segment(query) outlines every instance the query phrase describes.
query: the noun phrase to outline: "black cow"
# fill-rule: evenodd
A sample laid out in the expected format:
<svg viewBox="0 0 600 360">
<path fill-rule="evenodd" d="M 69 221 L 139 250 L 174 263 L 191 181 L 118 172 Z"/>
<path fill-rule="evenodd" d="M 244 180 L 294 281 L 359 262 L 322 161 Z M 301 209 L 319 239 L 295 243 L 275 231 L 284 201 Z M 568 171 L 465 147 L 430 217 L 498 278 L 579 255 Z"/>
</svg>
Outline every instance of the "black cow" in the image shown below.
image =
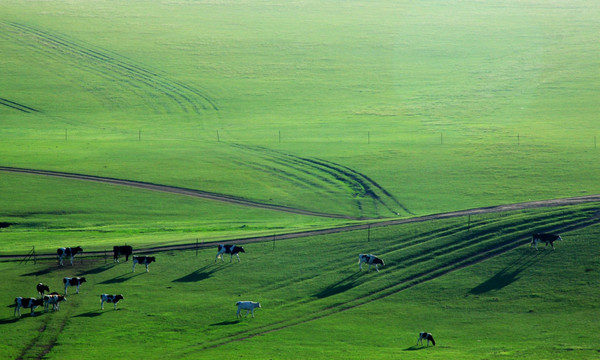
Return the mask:
<svg viewBox="0 0 600 360">
<path fill-rule="evenodd" d="M 230 254 L 230 262 L 232 262 L 232 257 L 235 255 L 237 258 L 239 263 L 240 261 L 239 254 L 240 252 L 245 253 L 245 251 L 242 246 L 230 245 L 226 245 L 220 244 L 222 245 L 218 245 L 218 252 L 216 256 L 215 261 L 215 263 L 220 256 L 222 258 L 221 259 L 224 263 L 223 254 Z"/>
<path fill-rule="evenodd" d="M 85 277 L 78 277 L 72 278 L 66 277 L 63 279 L 63 283 L 65 287 L 65 295 L 68 295 L 67 290 L 68 286 L 76 286 L 76 293 L 79 293 L 79 288 L 82 283 L 86 282 L 86 281 Z"/>
<path fill-rule="evenodd" d="M 369 266 L 368 270 L 370 270 L 371 265 L 375 265 L 377 272 L 379 272 L 378 267 L 379 264 L 383 266 L 385 266 L 384 261 L 376 256 L 371 254 L 359 254 L 359 269 L 362 270 L 362 263 L 367 263 Z"/>
<path fill-rule="evenodd" d="M 49 287 L 46 285 L 42 283 L 38 283 L 36 287 L 37 291 L 41 298 L 42 297 L 43 297 L 45 292 L 49 292 Z"/>
<path fill-rule="evenodd" d="M 34 310 L 36 307 L 44 305 L 43 304 L 43 299 L 30 298 L 16 297 L 15 300 L 15 307 L 14 316 L 16 316 L 17 312 L 20 318 L 21 314 L 21 310 L 20 312 L 21 307 L 26 308 L 30 308 L 31 310 L 31 316 L 35 316 Z"/>
<path fill-rule="evenodd" d="M 550 243 L 552 247 L 553 251 L 555 249 L 553 243 L 558 240 L 562 241 L 562 240 L 561 236 L 557 234 L 539 233 L 534 233 L 532 236 L 532 240 L 530 246 L 531 247 L 535 246 L 535 249 L 538 250 L 537 245 L 540 241 L 545 243 L 545 247 Z"/>
<path fill-rule="evenodd" d="M 132 255 L 133 248 L 130 246 L 125 245 L 127 246 L 115 246 L 113 247 L 114 257 L 114 262 L 119 262 L 119 256 L 123 255 L 126 256 L 126 261 L 128 261 L 129 256 Z"/>
<path fill-rule="evenodd" d="M 418 346 L 419 342 L 423 345 L 423 340 L 427 340 L 427 346 L 429 346 L 429 344 L 430 340 L 434 347 L 435 345 L 435 341 L 431 333 L 424 332 L 420 332 L 419 337 L 417 343 Z"/>
<path fill-rule="evenodd" d="M 146 268 L 146 272 L 149 272 L 148 265 L 151 263 L 156 261 L 155 257 L 145 256 L 133 256 L 133 265 L 132 272 L 135 272 L 135 267 L 137 263 L 144 264 Z"/>
<path fill-rule="evenodd" d="M 102 311 L 104 308 L 104 302 L 113 303 L 114 303 L 114 308 L 116 311 L 117 304 L 120 300 L 124 299 L 122 294 L 118 294 L 120 295 L 114 295 L 102 294 L 101 296 L 100 294 L 101 300 L 101 307 Z"/>
<path fill-rule="evenodd" d="M 57 250 L 58 259 L 60 267 L 61 266 L 63 266 L 63 257 L 66 256 L 70 256 L 70 262 L 72 266 L 73 264 L 73 259 L 75 255 L 79 252 L 81 252 L 84 250 L 79 246 L 75 247 L 59 248 Z"/>
</svg>

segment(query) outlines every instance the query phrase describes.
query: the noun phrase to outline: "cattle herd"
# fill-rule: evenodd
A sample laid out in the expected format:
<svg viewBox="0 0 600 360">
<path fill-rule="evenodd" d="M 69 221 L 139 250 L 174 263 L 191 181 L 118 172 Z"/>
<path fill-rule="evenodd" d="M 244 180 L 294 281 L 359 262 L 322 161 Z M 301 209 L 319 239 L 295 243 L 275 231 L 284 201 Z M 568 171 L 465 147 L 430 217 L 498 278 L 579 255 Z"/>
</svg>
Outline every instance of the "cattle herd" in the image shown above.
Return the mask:
<svg viewBox="0 0 600 360">
<path fill-rule="evenodd" d="M 67 301 L 66 297 L 69 286 L 75 286 L 77 295 L 81 285 L 86 281 L 85 277 L 63 277 L 64 295 L 54 292 L 50 293 L 49 286 L 42 283 L 37 284 L 36 289 L 40 298 L 20 297 L 15 298 L 15 305 L 14 316 L 21 315 L 21 308 L 29 308 L 32 316 L 36 315 L 34 310 L 39 306 L 44 306 L 44 312 L 48 312 L 51 304 L 53 311 L 60 311 L 60 302 Z M 220 257 L 223 262 L 223 255 L 229 254 L 231 263 L 234 255 L 240 263 L 239 253 L 245 253 L 243 247 L 235 245 L 218 245 L 215 263 Z M 541 233 L 534 233 L 530 245 L 538 250 L 537 243 L 544 242 L 546 247 L 549 243 L 554 251 L 554 241 L 562 241 L 561 235 Z M 362 271 L 362 263 L 368 264 L 368 271 L 373 264 L 379 273 L 378 265 L 385 266 L 384 261 L 373 254 L 359 254 L 359 271 Z M 254 309 L 261 308 L 261 303 L 252 301 L 239 301 L 235 303 L 237 307 L 236 318 L 241 316 L 241 311 L 246 310 L 245 316 L 251 313 L 254 318 Z M 78 246 L 74 247 L 57 249 L 59 266 L 63 266 L 63 256 L 69 256 L 71 265 L 73 265 L 73 257 L 84 250 Z M 119 262 L 120 256 L 125 256 L 127 262 L 134 249 L 130 246 L 113 246 L 114 262 Z M 145 265 L 146 272 L 149 272 L 149 264 L 156 261 L 155 256 L 133 256 L 133 263 L 132 272 L 135 272 L 136 263 Z M 116 311 L 118 302 L 124 299 L 122 294 L 115 295 L 101 294 L 101 310 L 104 310 L 104 303 L 113 303 Z M 431 333 L 421 331 L 418 338 L 417 345 L 426 339 L 428 347 L 430 342 L 435 346 L 435 341 Z"/>
</svg>

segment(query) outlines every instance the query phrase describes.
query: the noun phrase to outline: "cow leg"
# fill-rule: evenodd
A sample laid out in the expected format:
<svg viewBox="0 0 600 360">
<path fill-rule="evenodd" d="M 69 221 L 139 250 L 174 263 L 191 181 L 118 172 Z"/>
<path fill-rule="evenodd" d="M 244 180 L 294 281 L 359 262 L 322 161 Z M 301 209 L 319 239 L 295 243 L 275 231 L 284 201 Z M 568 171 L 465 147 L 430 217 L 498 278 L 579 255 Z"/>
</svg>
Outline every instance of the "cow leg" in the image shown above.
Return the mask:
<svg viewBox="0 0 600 360">
<path fill-rule="evenodd" d="M 149 272 L 148 264 L 145 264 L 146 270 L 146 272 Z"/>
<path fill-rule="evenodd" d="M 378 264 L 375 265 L 376 267 L 377 272 L 379 272 L 378 268 Z"/>
<path fill-rule="evenodd" d="M 362 262 L 363 261 L 359 262 L 359 271 L 362 271 Z"/>
<path fill-rule="evenodd" d="M 253 307 L 251 311 L 252 313 L 252 318 L 254 318 L 254 309 Z"/>
<path fill-rule="evenodd" d="M 104 308 L 104 300 L 101 300 L 101 310 L 105 309 Z"/>
<path fill-rule="evenodd" d="M 115 301 L 114 306 L 114 310 L 116 310 L 117 304 Z"/>
<path fill-rule="evenodd" d="M 232 261 L 233 254 L 230 254 L 230 264 Z"/>
<path fill-rule="evenodd" d="M 132 272 L 135 272 L 135 267 L 136 263 L 134 260 L 133 263 Z"/>
<path fill-rule="evenodd" d="M 80 287 L 79 283 L 76 288 L 76 292 L 78 295 L 79 291 L 79 285 Z"/>
<path fill-rule="evenodd" d="M 236 253 L 236 255 L 238 262 L 240 262 L 240 258 L 238 253 Z"/>
<path fill-rule="evenodd" d="M 240 310 L 241 312 L 241 307 L 240 309 L 239 305 L 236 313 L 236 318 L 241 317 Z"/>
<path fill-rule="evenodd" d="M 70 262 L 73 267 L 73 257 L 74 257 L 72 254 L 70 261 Z"/>
<path fill-rule="evenodd" d="M 555 248 L 552 241 L 551 243 L 552 249 L 555 250 Z"/>
</svg>

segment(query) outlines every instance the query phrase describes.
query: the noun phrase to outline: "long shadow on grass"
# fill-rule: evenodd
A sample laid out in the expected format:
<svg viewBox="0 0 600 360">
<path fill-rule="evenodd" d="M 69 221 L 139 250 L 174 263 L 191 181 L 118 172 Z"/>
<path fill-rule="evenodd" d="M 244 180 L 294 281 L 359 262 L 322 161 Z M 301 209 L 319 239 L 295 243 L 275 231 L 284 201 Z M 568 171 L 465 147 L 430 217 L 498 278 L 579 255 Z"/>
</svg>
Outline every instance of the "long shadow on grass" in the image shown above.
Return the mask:
<svg viewBox="0 0 600 360">
<path fill-rule="evenodd" d="M 547 255 L 537 252 L 532 254 L 528 253 L 523 254 L 520 258 L 516 260 L 511 264 L 484 282 L 470 290 L 468 293 L 478 295 L 483 294 L 493 290 L 499 290 L 507 286 L 516 281 L 520 278 L 519 274 L 539 261 L 543 257 Z"/>
<path fill-rule="evenodd" d="M 416 351 L 426 349 L 426 347 L 415 345 L 413 346 L 412 346 L 408 348 L 404 349 L 404 351 Z"/>
<path fill-rule="evenodd" d="M 355 286 L 355 281 L 360 277 L 360 272 L 357 272 L 341 280 L 336 283 L 331 285 L 314 295 L 314 297 L 321 299 L 341 293 L 351 289 Z"/>
<path fill-rule="evenodd" d="M 230 320 L 221 322 L 218 323 L 210 324 L 210 326 L 221 326 L 232 325 L 236 324 L 240 322 L 240 320 Z"/>
<path fill-rule="evenodd" d="M 83 317 L 90 318 L 97 317 L 103 314 L 103 311 L 89 311 L 91 312 L 84 313 L 77 315 L 73 316 L 76 317 Z"/>
<path fill-rule="evenodd" d="M 50 273 L 57 268 L 55 267 L 48 267 L 48 268 L 32 272 L 19 275 L 23 277 L 28 276 L 41 276 L 46 275 Z"/>
<path fill-rule="evenodd" d="M 102 282 L 99 283 L 101 284 L 109 284 L 122 283 L 132 278 L 143 274 L 143 272 L 134 273 L 132 272 L 126 274 L 120 275 L 112 279 L 109 279 Z"/>
<path fill-rule="evenodd" d="M 84 271 L 81 271 L 78 276 L 80 276 L 98 274 L 107 270 L 108 270 L 114 266 L 111 264 L 106 264 L 93 269 L 88 270 Z"/>
<path fill-rule="evenodd" d="M 177 279 L 176 279 L 171 282 L 196 282 L 208 279 L 215 273 L 221 270 L 222 268 L 215 265 L 207 265 L 187 275 Z"/>
</svg>

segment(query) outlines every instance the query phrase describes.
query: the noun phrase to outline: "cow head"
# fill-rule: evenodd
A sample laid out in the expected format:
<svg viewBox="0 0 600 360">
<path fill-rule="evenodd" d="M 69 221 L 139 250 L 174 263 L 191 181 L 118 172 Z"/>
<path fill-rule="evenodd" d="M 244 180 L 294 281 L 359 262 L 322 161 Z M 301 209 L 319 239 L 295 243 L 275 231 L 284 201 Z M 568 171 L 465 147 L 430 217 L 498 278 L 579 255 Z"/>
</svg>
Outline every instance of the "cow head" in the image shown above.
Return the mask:
<svg viewBox="0 0 600 360">
<path fill-rule="evenodd" d="M 83 283 L 87 281 L 86 280 L 85 277 L 81 277 L 80 279 L 79 277 L 79 283 Z"/>
<path fill-rule="evenodd" d="M 373 264 L 379 264 L 383 266 L 385 266 L 384 262 L 383 260 L 379 258 L 375 258 L 373 261 Z"/>
<path fill-rule="evenodd" d="M 73 255 L 79 252 L 82 252 L 83 251 L 82 247 L 78 246 L 76 247 L 70 248 L 72 249 L 72 253 Z"/>
<path fill-rule="evenodd" d="M 245 252 L 244 248 L 240 246 L 236 246 L 237 249 L 239 249 L 238 252 L 240 252 L 245 253 Z"/>
<path fill-rule="evenodd" d="M 147 260 L 146 260 L 148 264 L 156 261 L 154 256 L 150 257 L 146 257 Z"/>
</svg>

